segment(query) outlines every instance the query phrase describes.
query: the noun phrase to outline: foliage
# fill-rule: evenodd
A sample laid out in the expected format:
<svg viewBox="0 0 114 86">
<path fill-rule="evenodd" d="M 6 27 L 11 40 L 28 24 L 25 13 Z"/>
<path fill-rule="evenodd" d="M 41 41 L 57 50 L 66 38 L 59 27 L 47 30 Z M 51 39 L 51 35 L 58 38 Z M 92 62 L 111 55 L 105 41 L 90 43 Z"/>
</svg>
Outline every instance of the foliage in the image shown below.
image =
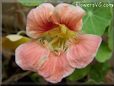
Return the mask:
<svg viewBox="0 0 114 86">
<path fill-rule="evenodd" d="M 112 51 L 114 48 L 114 40 L 113 42 L 114 36 L 114 25 L 113 27 L 112 22 L 108 30 L 108 46 Z"/>
<path fill-rule="evenodd" d="M 84 18 L 83 25 L 83 31 L 87 33 L 98 35 L 102 36 L 104 32 L 106 27 L 110 24 L 112 17 L 112 15 L 111 8 L 107 7 L 86 7 L 85 10 L 86 10 L 86 14 Z"/>
<path fill-rule="evenodd" d="M 104 62 L 110 59 L 112 55 L 112 51 L 110 50 L 105 42 L 101 42 L 103 43 L 101 45 L 96 56 L 96 60 L 100 62 Z"/>
<path fill-rule="evenodd" d="M 69 80 L 74 81 L 79 80 L 85 77 L 86 75 L 88 78 L 87 84 L 88 82 L 89 84 L 92 80 L 92 83 L 95 83 L 103 81 L 106 74 L 109 69 L 110 65 L 106 62 L 105 63 L 101 63 L 93 64 L 90 65 L 85 68 L 80 69 L 76 69 L 74 73 L 67 78 Z"/>
<path fill-rule="evenodd" d="M 66 79 L 71 80 L 77 80 L 81 79 L 87 75 L 90 69 L 90 66 L 88 66 L 82 69 L 76 69 L 73 74 L 72 74 Z"/>
<path fill-rule="evenodd" d="M 44 0 L 19 0 L 19 1 L 22 5 L 30 7 L 37 6 L 42 3 L 46 1 Z"/>
<path fill-rule="evenodd" d="M 89 77 L 94 80 L 98 82 L 103 81 L 106 74 L 109 69 L 110 65 L 106 62 L 104 63 L 100 63 L 92 65 L 89 73 Z"/>
</svg>

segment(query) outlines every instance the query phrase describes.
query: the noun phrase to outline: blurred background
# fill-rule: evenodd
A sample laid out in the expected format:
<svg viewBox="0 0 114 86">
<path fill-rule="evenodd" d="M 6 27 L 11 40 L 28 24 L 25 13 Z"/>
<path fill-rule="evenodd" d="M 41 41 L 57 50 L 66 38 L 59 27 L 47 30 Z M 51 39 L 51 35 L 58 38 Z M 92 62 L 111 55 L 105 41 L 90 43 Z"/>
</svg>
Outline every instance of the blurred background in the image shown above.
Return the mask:
<svg viewBox="0 0 114 86">
<path fill-rule="evenodd" d="M 114 29 L 113 25 L 114 19 L 113 15 L 114 9 L 113 4 L 113 0 L 65 0 L 32 0 L 32 2 L 29 0 L 6 0 L 2 1 L 2 36 L 0 40 L 1 42 L 2 40 L 2 49 L 0 49 L 0 50 L 2 57 L 2 85 L 7 85 L 11 84 L 16 85 L 22 84 L 27 85 L 52 85 L 52 84 L 45 81 L 42 77 L 37 74 L 33 72 L 27 71 L 23 71 L 15 62 L 15 49 L 21 44 L 25 42 L 29 41 L 29 37 L 27 36 L 25 32 L 26 28 L 26 21 L 28 12 L 33 8 L 37 6 L 42 3 L 47 2 L 52 3 L 54 6 L 58 4 L 63 2 L 75 5 L 77 4 L 79 5 L 80 4 L 84 5 L 85 4 L 97 4 L 101 3 L 100 5 L 102 6 L 98 7 L 93 6 L 85 7 L 87 6 L 82 6 L 83 9 L 85 9 L 86 13 L 85 17 L 83 19 L 83 32 L 88 33 L 95 34 L 101 36 L 102 36 L 103 41 L 101 45 L 97 55 L 92 63 L 85 68 L 81 69 L 77 69 L 73 74 L 63 79 L 62 82 L 55 84 L 56 85 L 62 85 L 89 84 L 114 84 L 114 63 L 113 40 L 114 34 L 113 36 Z M 18 39 L 14 40 L 13 39 L 15 35 L 17 38 Z M 17 36 L 22 36 L 21 40 L 20 38 L 19 40 Z M 90 14 L 91 13 L 94 15 L 90 16 Z M 106 4 L 107 4 L 105 7 L 103 6 Z M 91 31 L 90 29 L 91 27 Z"/>
</svg>

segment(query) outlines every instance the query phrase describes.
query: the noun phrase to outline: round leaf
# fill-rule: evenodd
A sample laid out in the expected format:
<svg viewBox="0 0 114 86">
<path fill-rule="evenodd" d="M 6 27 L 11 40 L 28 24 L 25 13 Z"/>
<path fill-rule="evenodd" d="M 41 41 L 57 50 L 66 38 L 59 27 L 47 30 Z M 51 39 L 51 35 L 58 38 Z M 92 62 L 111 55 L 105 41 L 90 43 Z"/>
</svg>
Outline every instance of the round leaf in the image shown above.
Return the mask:
<svg viewBox="0 0 114 86">
<path fill-rule="evenodd" d="M 86 14 L 84 18 L 83 25 L 83 31 L 87 33 L 92 34 L 101 35 L 99 36 L 103 35 L 104 32 L 106 27 L 110 24 L 112 17 L 112 9 L 109 7 L 88 7 L 84 8 L 86 10 Z"/>
<path fill-rule="evenodd" d="M 104 62 L 110 59 L 112 54 L 112 51 L 109 49 L 107 44 L 103 42 L 102 43 L 100 47 L 96 56 L 96 60 L 100 62 Z"/>
<path fill-rule="evenodd" d="M 113 47 L 114 44 L 114 40 L 113 42 L 114 37 L 113 39 L 114 35 L 114 29 L 111 27 L 113 27 L 112 24 L 108 30 L 108 45 L 111 50 L 113 50 L 114 49 L 114 45 Z"/>
</svg>

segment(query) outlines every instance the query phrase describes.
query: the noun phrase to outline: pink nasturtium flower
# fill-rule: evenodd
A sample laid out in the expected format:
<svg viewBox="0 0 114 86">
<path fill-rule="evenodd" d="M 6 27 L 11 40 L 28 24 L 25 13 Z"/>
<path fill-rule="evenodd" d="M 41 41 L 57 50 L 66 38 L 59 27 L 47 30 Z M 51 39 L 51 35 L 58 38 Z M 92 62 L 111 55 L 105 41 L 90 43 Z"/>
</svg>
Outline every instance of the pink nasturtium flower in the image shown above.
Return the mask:
<svg viewBox="0 0 114 86">
<path fill-rule="evenodd" d="M 26 29 L 27 31 L 27 35 L 33 39 L 32 41 L 21 45 L 16 49 L 16 63 L 24 70 L 31 70 L 38 73 L 40 75 L 46 80 L 52 83 L 56 83 L 59 82 L 65 77 L 71 74 L 75 69 L 76 68 L 82 68 L 86 67 L 89 63 L 91 63 L 95 56 L 101 42 L 101 37 L 94 35 L 89 34 L 85 34 L 81 32 L 82 22 L 82 18 L 85 13 L 85 12 L 82 8 L 78 6 L 74 6 L 69 4 L 63 3 L 60 4 L 55 7 L 51 4 L 49 3 L 45 3 L 43 4 L 42 4 L 36 8 L 32 9 L 28 15 L 27 20 L 27 25 Z"/>
</svg>

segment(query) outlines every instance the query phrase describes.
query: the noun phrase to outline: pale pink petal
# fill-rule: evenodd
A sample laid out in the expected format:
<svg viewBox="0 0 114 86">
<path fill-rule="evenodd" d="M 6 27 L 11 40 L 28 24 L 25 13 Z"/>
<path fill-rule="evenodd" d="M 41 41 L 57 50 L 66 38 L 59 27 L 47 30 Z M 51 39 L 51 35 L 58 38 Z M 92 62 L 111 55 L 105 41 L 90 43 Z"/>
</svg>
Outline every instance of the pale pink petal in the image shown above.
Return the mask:
<svg viewBox="0 0 114 86">
<path fill-rule="evenodd" d="M 36 8 L 32 9 L 29 13 L 27 17 L 27 28 L 26 26 L 27 33 L 30 37 L 34 38 L 38 38 L 38 35 L 39 37 L 42 33 L 51 29 L 56 26 L 54 25 L 56 24 L 53 24 L 50 20 L 50 16 L 51 16 L 54 9 L 53 5 L 52 5 L 48 3 L 43 3 L 45 4 L 42 4 Z"/>
<path fill-rule="evenodd" d="M 56 6 L 54 11 L 54 15 L 51 16 L 53 17 L 51 17 L 54 23 L 55 21 L 56 24 L 60 24 L 58 23 L 63 24 L 64 24 L 70 29 L 76 31 L 78 31 L 82 28 L 80 28 L 82 25 L 82 18 L 85 13 L 85 12 L 82 8 L 78 6 L 74 6 L 69 4 L 63 3 L 60 4 Z"/>
<path fill-rule="evenodd" d="M 44 65 L 42 65 L 40 69 L 38 71 L 39 74 L 43 76 L 46 80 L 52 83 L 56 83 L 59 82 L 65 77 L 71 74 L 74 70 L 74 68 L 73 68 L 69 65 L 67 60 L 65 54 L 62 54 L 58 56 L 53 53 L 52 52 L 49 56 L 49 60 L 48 58 L 47 62 L 44 63 Z"/>
<path fill-rule="evenodd" d="M 96 55 L 96 54 L 101 42 L 101 37 L 95 35 L 85 34 L 83 35 L 79 35 L 78 38 L 77 38 L 74 40 L 70 42 L 69 47 L 67 51 L 67 58 L 71 66 L 77 68 L 83 68 L 92 62 L 92 61 Z"/>
<path fill-rule="evenodd" d="M 30 70 L 35 71 L 45 62 L 48 57 L 49 53 L 49 50 L 48 50 L 44 47 L 38 43 L 36 42 L 28 42 L 30 43 L 26 43 L 19 46 L 16 50 L 15 54 L 15 58 L 17 65 L 18 65 L 24 70 Z"/>
</svg>

